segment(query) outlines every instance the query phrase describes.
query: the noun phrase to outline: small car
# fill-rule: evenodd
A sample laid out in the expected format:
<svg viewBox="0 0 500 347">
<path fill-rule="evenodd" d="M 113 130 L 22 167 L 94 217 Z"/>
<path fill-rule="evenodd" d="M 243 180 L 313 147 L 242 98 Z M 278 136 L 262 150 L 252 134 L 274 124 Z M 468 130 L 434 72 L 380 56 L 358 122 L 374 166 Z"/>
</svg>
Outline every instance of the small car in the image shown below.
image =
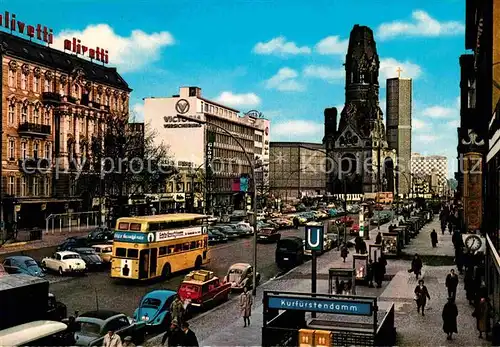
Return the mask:
<svg viewBox="0 0 500 347">
<path fill-rule="evenodd" d="M 266 228 L 261 228 L 258 232 L 257 237 L 257 241 L 260 242 L 276 242 L 280 240 L 281 239 L 281 235 L 276 229 L 268 227 L 264 227 Z"/>
<path fill-rule="evenodd" d="M 229 226 L 219 225 L 218 225 L 213 228 L 221 232 L 227 236 L 229 240 L 230 239 L 235 239 L 239 237 L 240 235 L 240 233 L 236 231 L 236 230 Z"/>
<path fill-rule="evenodd" d="M 351 234 L 349 235 L 355 235 L 355 236 L 359 235 L 360 229 L 360 228 L 359 224 L 353 224 L 350 229 L 349 233 Z"/>
<path fill-rule="evenodd" d="M 209 307 L 217 305 L 228 300 L 231 287 L 231 283 L 221 283 L 218 277 L 216 277 L 212 271 L 202 270 L 197 270 L 189 273 L 185 278 L 179 288 L 178 293 L 179 298 L 183 301 L 186 302 L 188 311 L 198 309 L 202 310 Z"/>
<path fill-rule="evenodd" d="M 82 259 L 84 260 L 88 270 L 101 268 L 103 265 L 103 261 L 99 255 L 98 255 L 94 249 L 89 247 L 85 248 L 81 247 L 83 248 L 76 248 L 75 247 L 74 252 L 79 254 Z"/>
<path fill-rule="evenodd" d="M 277 218 L 273 220 L 278 226 L 279 229 L 285 229 L 293 227 L 293 223 L 292 220 L 285 218 Z"/>
<path fill-rule="evenodd" d="M 9 256 L 3 260 L 3 265 L 7 272 L 12 273 L 23 274 L 36 277 L 43 277 L 46 275 L 39 266 L 37 262 L 33 258 L 26 256 Z"/>
<path fill-rule="evenodd" d="M 41 260 L 42 269 L 47 270 L 55 271 L 62 275 L 69 273 L 85 273 L 87 268 L 85 262 L 78 253 L 70 251 L 59 251 L 54 253 L 51 257 L 46 257 Z"/>
<path fill-rule="evenodd" d="M 253 235 L 253 229 L 249 224 L 245 224 L 239 223 L 236 225 L 237 231 L 238 229 L 241 233 L 242 231 L 243 236 L 248 236 Z"/>
<path fill-rule="evenodd" d="M 92 231 L 88 234 L 87 238 L 90 244 L 101 243 L 105 243 L 111 241 L 113 241 L 114 237 L 114 235 L 113 231 L 107 228 L 103 227 L 98 227 Z"/>
<path fill-rule="evenodd" d="M 61 244 L 57 247 L 57 251 L 71 251 L 75 248 L 82 247 L 89 247 L 90 243 L 87 237 L 69 237 Z"/>
<path fill-rule="evenodd" d="M 304 262 L 304 252 L 303 241 L 300 237 L 292 236 L 290 237 L 284 237 L 278 241 L 275 253 L 275 259 L 277 266 L 281 269 L 289 269 L 301 264 Z"/>
<path fill-rule="evenodd" d="M 155 290 L 146 294 L 140 301 L 139 306 L 134 312 L 133 319 L 136 321 L 141 321 L 145 322 L 148 330 L 159 330 L 163 331 L 169 329 L 171 320 L 170 311 L 170 307 L 172 303 L 177 295 L 176 291 L 166 290 Z"/>
<path fill-rule="evenodd" d="M 354 223 L 354 219 L 352 217 L 345 215 L 335 221 L 338 224 L 344 224 L 348 227 L 351 227 Z"/>
<path fill-rule="evenodd" d="M 92 247 L 96 253 L 100 256 L 103 262 L 103 263 L 110 264 L 112 259 L 112 245 L 110 244 L 99 244 L 97 245 L 93 245 Z"/>
<path fill-rule="evenodd" d="M 222 224 L 224 225 L 220 225 L 220 227 L 229 228 L 231 228 L 233 232 L 234 232 L 240 237 L 246 236 L 246 235 L 245 231 L 239 228 L 237 224 Z"/>
<path fill-rule="evenodd" d="M 253 279 L 253 268 L 250 264 L 246 263 L 238 263 L 231 265 L 226 276 L 224 278 L 224 283 L 231 283 L 231 291 L 243 290 L 244 287 L 251 288 Z M 260 275 L 257 271 L 256 276 L 256 282 L 258 286 L 260 279 Z"/>
</svg>

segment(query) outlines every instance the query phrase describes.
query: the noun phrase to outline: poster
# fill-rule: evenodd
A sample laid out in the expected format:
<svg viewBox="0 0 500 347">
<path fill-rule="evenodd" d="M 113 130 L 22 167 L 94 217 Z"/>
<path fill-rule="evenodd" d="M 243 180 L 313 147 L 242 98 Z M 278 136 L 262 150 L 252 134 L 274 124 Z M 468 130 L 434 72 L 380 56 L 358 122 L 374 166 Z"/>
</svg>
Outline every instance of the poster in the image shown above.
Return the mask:
<svg viewBox="0 0 500 347">
<path fill-rule="evenodd" d="M 330 286 L 329 290 L 331 294 L 342 295 L 355 295 L 355 283 L 353 279 L 353 270 L 339 269 L 338 270 L 330 269 L 329 273 L 330 281 Z"/>
<path fill-rule="evenodd" d="M 130 266 L 129 261 L 128 259 L 121 259 L 121 273 L 122 277 L 131 277 L 131 270 Z"/>
</svg>

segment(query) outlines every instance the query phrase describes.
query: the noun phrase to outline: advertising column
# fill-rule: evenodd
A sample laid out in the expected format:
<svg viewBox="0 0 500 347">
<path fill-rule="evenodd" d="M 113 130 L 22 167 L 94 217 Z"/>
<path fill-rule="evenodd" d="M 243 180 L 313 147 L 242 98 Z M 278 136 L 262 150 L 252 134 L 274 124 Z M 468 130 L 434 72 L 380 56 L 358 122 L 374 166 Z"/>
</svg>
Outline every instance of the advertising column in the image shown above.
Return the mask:
<svg viewBox="0 0 500 347">
<path fill-rule="evenodd" d="M 206 158 L 205 169 L 206 167 L 205 180 L 205 213 L 213 214 L 212 208 L 213 202 L 212 204 L 213 182 L 214 184 L 213 171 L 213 163 L 214 153 L 215 133 L 212 131 L 207 130 Z"/>
</svg>

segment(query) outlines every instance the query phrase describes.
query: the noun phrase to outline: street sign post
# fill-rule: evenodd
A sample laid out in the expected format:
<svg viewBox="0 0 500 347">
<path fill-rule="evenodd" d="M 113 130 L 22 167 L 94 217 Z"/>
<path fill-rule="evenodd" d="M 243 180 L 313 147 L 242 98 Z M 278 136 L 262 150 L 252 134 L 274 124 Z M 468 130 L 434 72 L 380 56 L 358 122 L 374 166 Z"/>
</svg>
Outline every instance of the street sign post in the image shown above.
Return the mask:
<svg viewBox="0 0 500 347">
<path fill-rule="evenodd" d="M 324 226 L 305 226 L 305 239 L 306 241 L 305 246 L 306 250 L 310 250 L 312 254 L 311 292 L 316 294 L 317 290 L 317 251 L 321 252 L 323 250 L 324 238 Z M 315 318 L 316 315 L 314 311 L 312 314 L 312 318 Z"/>
</svg>

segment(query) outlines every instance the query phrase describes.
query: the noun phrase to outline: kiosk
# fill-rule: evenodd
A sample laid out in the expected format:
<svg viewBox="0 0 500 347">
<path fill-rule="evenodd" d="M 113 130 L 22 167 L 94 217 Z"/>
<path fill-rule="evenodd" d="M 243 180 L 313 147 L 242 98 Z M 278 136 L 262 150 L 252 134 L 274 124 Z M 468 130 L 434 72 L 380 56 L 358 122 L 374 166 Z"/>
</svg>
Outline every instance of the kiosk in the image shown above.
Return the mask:
<svg viewBox="0 0 500 347">
<path fill-rule="evenodd" d="M 329 294 L 346 295 L 356 295 L 355 276 L 355 269 L 335 268 L 329 268 Z"/>
<path fill-rule="evenodd" d="M 355 273 L 355 281 L 360 282 L 365 282 L 368 272 L 368 254 L 354 254 L 353 257 L 353 266 Z"/>
<path fill-rule="evenodd" d="M 391 232 L 389 233 L 383 233 L 383 252 L 386 257 L 399 257 L 401 249 L 400 248 L 399 233 L 395 232 Z"/>
<path fill-rule="evenodd" d="M 383 249 L 383 242 L 380 246 L 380 244 L 370 244 L 369 247 L 369 260 L 372 260 L 373 262 L 377 261 L 380 256 L 382 255 Z"/>
</svg>

